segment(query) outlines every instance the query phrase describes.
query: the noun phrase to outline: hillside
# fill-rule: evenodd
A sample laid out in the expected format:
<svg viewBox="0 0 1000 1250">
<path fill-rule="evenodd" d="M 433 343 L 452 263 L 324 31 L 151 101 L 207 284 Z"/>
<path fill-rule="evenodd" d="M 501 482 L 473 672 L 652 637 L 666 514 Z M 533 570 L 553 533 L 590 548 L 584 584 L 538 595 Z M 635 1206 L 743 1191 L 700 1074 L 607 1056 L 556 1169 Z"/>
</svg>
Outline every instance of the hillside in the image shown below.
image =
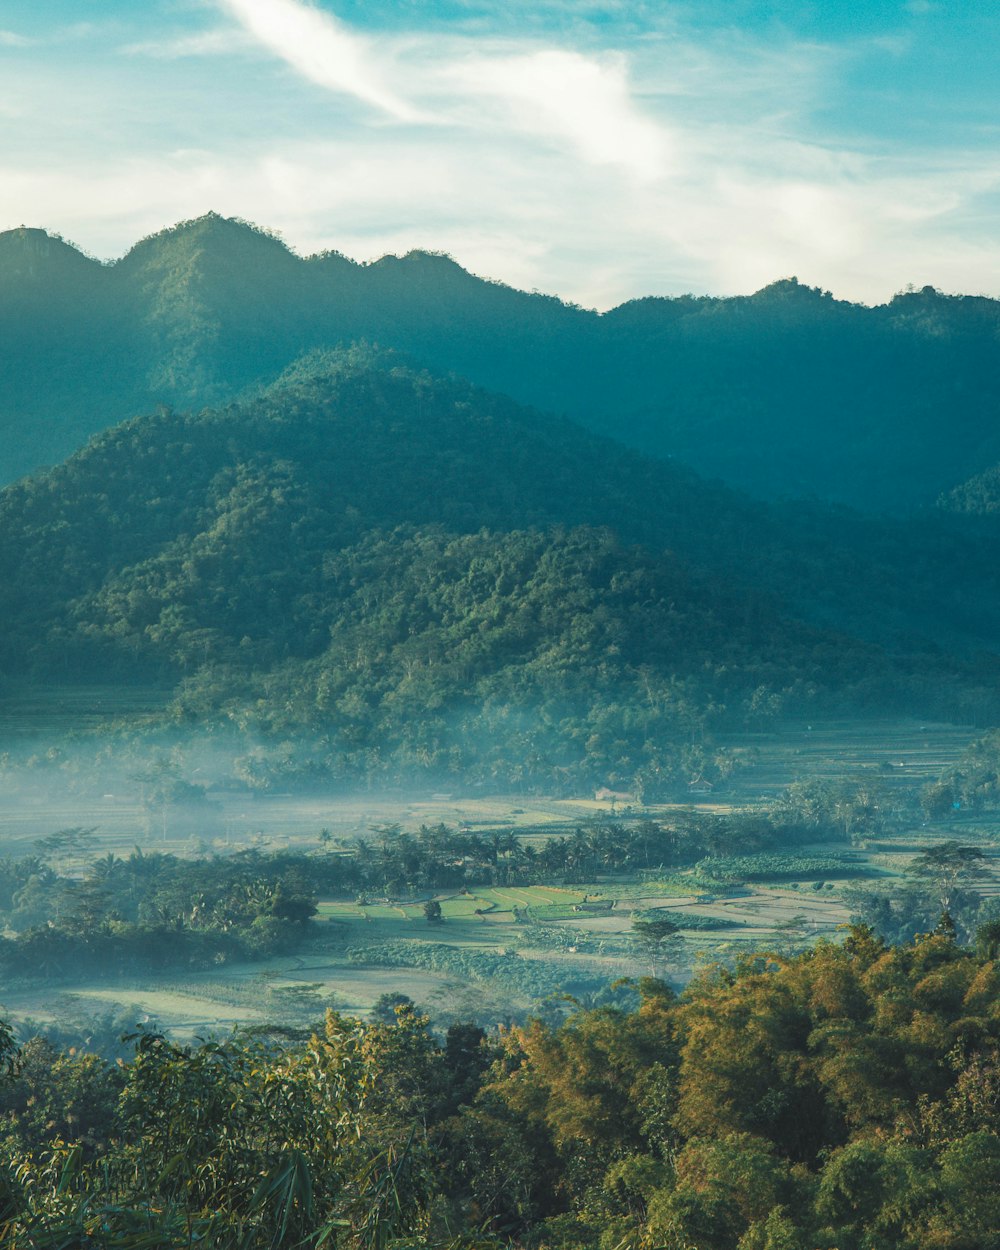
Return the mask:
<svg viewBox="0 0 1000 1250">
<path fill-rule="evenodd" d="M 0 235 L 0 430 L 3 440 L 0 475 L 5 480 L 64 457 L 93 433 L 158 404 L 195 407 L 232 398 L 246 386 L 272 378 L 305 350 L 367 340 L 404 351 L 439 371 L 454 371 L 522 403 L 568 415 L 647 454 L 675 459 L 766 498 L 819 497 L 878 512 L 933 505 L 936 496 L 1000 460 L 996 363 L 1000 304 L 984 298 L 944 296 L 929 288 L 900 295 L 884 306 L 868 308 L 839 301 L 793 280 L 782 280 L 746 298 L 640 298 L 602 315 L 472 276 L 447 257 L 419 251 L 361 266 L 333 252 L 301 259 L 265 231 L 211 214 L 144 239 L 119 261 L 101 266 L 45 232 L 23 228 Z"/>
<path fill-rule="evenodd" d="M 911 535 L 838 513 L 777 514 L 669 463 L 650 461 L 563 421 L 552 420 L 455 379 L 437 378 L 390 354 L 356 350 L 307 358 L 251 400 L 198 413 L 139 417 L 97 437 L 57 470 L 14 484 L 0 495 L 0 571 L 5 583 L 1 661 L 6 672 L 49 680 L 155 681 L 175 687 L 174 717 L 276 734 L 325 734 L 325 769 L 342 775 L 396 777 L 422 770 L 509 781 L 514 773 L 545 786 L 611 779 L 649 786 L 701 769 L 706 730 L 762 724 L 777 710 L 904 705 L 964 716 L 995 669 L 992 660 L 950 661 L 933 649 L 963 627 L 963 604 L 936 595 L 944 571 L 987 562 L 976 546 L 938 537 L 911 556 Z M 982 570 L 976 626 L 985 632 L 1000 616 L 1000 594 L 991 568 Z M 896 611 L 928 627 L 901 644 L 891 627 Z"/>
<path fill-rule="evenodd" d="M 971 516 L 991 517 L 1000 512 L 1000 465 L 993 465 L 942 495 L 938 501 L 938 507 L 944 511 Z"/>
</svg>

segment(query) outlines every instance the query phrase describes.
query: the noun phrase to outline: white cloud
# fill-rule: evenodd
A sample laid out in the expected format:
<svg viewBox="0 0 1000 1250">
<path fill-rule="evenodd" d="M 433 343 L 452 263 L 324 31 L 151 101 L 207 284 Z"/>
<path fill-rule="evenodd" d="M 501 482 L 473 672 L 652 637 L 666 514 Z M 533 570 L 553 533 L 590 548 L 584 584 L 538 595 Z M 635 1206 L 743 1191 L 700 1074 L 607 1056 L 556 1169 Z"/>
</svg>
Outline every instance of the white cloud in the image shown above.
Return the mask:
<svg viewBox="0 0 1000 1250">
<path fill-rule="evenodd" d="M 996 237 L 968 230 L 968 218 L 977 203 L 1000 192 L 1000 173 L 987 153 L 954 151 L 944 163 L 932 164 L 925 157 L 894 160 L 822 149 L 778 140 L 761 144 L 752 133 L 737 131 L 706 146 L 702 161 L 689 166 L 684 184 L 676 188 L 660 222 L 648 218 L 640 230 L 661 238 L 666 251 L 683 255 L 702 272 L 700 288 L 718 291 L 750 291 L 791 272 L 844 298 L 880 303 L 909 281 L 927 281 L 951 289 L 981 287 L 977 276 L 1000 258 Z"/>
<path fill-rule="evenodd" d="M 416 112 L 384 82 L 370 41 L 352 32 L 333 16 L 296 0 L 218 0 L 220 8 L 232 15 L 246 30 L 310 81 L 330 90 L 351 95 L 399 120 L 416 120 Z"/>
<path fill-rule="evenodd" d="M 30 45 L 33 41 L 26 37 L 15 32 L 7 30 L 0 30 L 0 47 L 25 47 Z"/>
<path fill-rule="evenodd" d="M 460 60 L 441 71 L 441 81 L 452 81 L 466 96 L 491 98 L 502 103 L 509 114 L 508 121 L 524 134 L 570 142 L 584 159 L 593 164 L 622 166 L 644 181 L 653 180 L 663 172 L 667 144 L 664 129 L 640 113 L 631 97 L 625 61 L 619 56 L 600 61 L 571 51 L 546 49 L 518 55 L 475 56 Z"/>
<path fill-rule="evenodd" d="M 594 164 L 619 166 L 643 181 L 661 174 L 667 149 L 665 130 L 638 109 L 632 98 L 626 61 L 622 55 L 587 56 L 572 50 L 549 47 L 528 47 L 461 39 L 398 37 L 374 42 L 352 32 L 331 15 L 298 0 L 216 0 L 220 7 L 241 22 L 244 29 L 311 81 L 329 90 L 347 93 L 383 109 L 401 122 L 479 130 L 486 141 L 515 132 L 544 142 L 571 145 L 579 157 Z M 393 82 L 391 94 L 384 84 Z"/>
<path fill-rule="evenodd" d="M 956 153 L 949 165 L 930 170 L 901 163 L 888 168 L 850 153 L 820 153 L 781 143 L 751 150 L 743 132 L 712 132 L 689 139 L 681 165 L 660 182 L 641 187 L 566 153 L 504 143 L 483 151 L 478 133 L 436 131 L 414 144 L 411 131 L 392 128 L 370 135 L 279 143 L 226 152 L 190 149 L 105 164 L 98 173 L 86 159 L 33 169 L 0 168 L 0 228 L 26 221 L 59 230 L 101 256 L 118 255 L 141 235 L 209 210 L 251 218 L 279 231 L 302 255 L 330 247 L 362 260 L 419 247 L 446 250 L 473 272 L 601 308 L 644 294 L 748 292 L 791 272 L 842 297 L 881 302 L 910 282 L 979 291 L 983 274 L 1000 272 L 1000 245 L 987 230 L 968 230 L 970 213 L 1000 188 L 1000 178 L 985 155 Z"/>
</svg>

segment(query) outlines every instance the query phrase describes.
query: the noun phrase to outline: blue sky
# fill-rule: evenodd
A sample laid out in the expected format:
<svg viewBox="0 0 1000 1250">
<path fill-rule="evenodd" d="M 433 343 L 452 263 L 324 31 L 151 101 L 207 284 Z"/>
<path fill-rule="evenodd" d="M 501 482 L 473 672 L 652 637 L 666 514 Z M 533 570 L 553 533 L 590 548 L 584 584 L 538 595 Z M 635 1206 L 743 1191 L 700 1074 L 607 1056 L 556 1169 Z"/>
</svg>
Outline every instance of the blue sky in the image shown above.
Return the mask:
<svg viewBox="0 0 1000 1250">
<path fill-rule="evenodd" d="M 602 308 L 641 294 L 742 293 L 789 274 L 850 299 L 881 302 L 909 283 L 1000 296 L 1000 6 L 980 0 L 770 0 L 602 0 L 439 0 L 128 0 L 6 0 L 0 10 L 0 229 L 25 223 L 60 232 L 99 257 L 117 257 L 146 232 L 211 209 L 276 229 L 302 254 L 330 247 L 362 260 L 419 247 L 449 252 L 474 272 Z"/>
</svg>

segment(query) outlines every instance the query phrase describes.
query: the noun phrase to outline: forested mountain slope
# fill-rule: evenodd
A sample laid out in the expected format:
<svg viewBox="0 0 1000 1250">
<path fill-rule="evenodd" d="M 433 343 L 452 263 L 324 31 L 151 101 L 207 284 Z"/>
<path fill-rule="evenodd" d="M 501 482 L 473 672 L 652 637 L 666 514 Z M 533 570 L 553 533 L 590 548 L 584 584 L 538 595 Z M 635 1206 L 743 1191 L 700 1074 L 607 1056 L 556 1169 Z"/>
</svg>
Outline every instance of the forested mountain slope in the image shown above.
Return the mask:
<svg viewBox="0 0 1000 1250">
<path fill-rule="evenodd" d="M 87 435 L 160 403 L 189 407 L 231 398 L 248 384 L 274 376 L 304 350 L 366 340 L 406 351 L 433 368 L 454 371 L 530 405 L 565 414 L 657 457 L 672 456 L 763 497 L 827 497 L 877 512 L 931 505 L 936 496 L 1000 459 L 998 351 L 1000 303 L 984 298 L 943 296 L 928 287 L 869 310 L 786 279 L 744 298 L 637 299 L 602 315 L 474 277 L 445 256 L 419 252 L 362 266 L 332 252 L 301 260 L 265 231 L 211 214 L 145 239 L 114 265 L 101 265 L 41 231 L 22 229 L 0 235 L 0 474 L 7 479 L 72 452 Z"/>
<path fill-rule="evenodd" d="M 5 582 L 0 659 L 6 672 L 62 680 L 156 680 L 179 685 L 175 714 L 283 733 L 306 728 L 329 736 L 331 766 L 350 774 L 400 775 L 421 767 L 489 778 L 526 768 L 538 782 L 675 777 L 707 727 L 758 724 L 778 708 L 908 706 L 966 717 L 995 661 L 949 661 L 933 650 L 965 629 L 963 602 L 936 593 L 946 570 L 979 578 L 975 627 L 985 632 L 1000 614 L 1000 591 L 986 552 L 961 540 L 960 520 L 942 519 L 934 541 L 912 548 L 910 531 L 838 513 L 777 514 L 672 464 L 649 460 L 565 422 L 547 418 L 457 380 L 437 378 L 390 354 L 355 349 L 307 358 L 254 398 L 228 407 L 138 418 L 97 437 L 61 467 L 9 487 L 0 496 L 0 572 Z M 927 628 L 901 643 L 891 627 L 896 611 Z"/>
<path fill-rule="evenodd" d="M 1000 512 L 1000 463 L 990 467 L 942 495 L 937 504 L 944 511 L 964 514 L 968 516 L 992 516 Z"/>
</svg>

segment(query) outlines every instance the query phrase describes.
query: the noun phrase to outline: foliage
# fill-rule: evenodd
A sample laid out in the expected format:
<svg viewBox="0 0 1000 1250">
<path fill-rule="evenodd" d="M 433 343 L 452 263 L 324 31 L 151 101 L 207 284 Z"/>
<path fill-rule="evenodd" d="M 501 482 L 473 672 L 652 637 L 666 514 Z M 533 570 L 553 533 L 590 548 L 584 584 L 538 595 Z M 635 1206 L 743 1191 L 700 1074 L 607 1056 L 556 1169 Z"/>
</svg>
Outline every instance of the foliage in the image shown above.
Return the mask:
<svg viewBox="0 0 1000 1250">
<path fill-rule="evenodd" d="M 924 789 L 921 800 L 925 811 L 931 818 L 954 817 L 963 811 L 993 810 L 1000 805 L 1000 731 L 992 730 L 970 744 L 955 767 L 949 769 Z"/>
<path fill-rule="evenodd" d="M 93 861 L 84 879 L 59 875 L 36 856 L 0 861 L 0 914 L 15 933 L 0 939 L 0 967 L 8 981 L 21 977 L 28 968 L 32 980 L 121 976 L 178 967 L 203 968 L 239 958 L 256 958 L 297 945 L 316 910 L 316 897 L 306 861 L 264 857 L 253 852 L 224 859 L 181 860 L 174 856 L 137 850 L 125 859 L 109 854 Z"/>
<path fill-rule="evenodd" d="M 723 917 L 706 915 L 678 909 L 658 908 L 653 912 L 646 913 L 672 925 L 675 930 L 704 931 L 715 931 L 739 927 L 739 922 Z"/>
<path fill-rule="evenodd" d="M 440 1039 L 408 1001 L 397 1004 L 392 1019 L 363 1026 L 330 1012 L 321 1035 L 285 1046 L 237 1034 L 223 1042 L 178 1048 L 155 1033 L 143 1034 L 134 1060 L 110 1068 L 94 1057 L 60 1055 L 45 1042 L 27 1043 L 0 1086 L 0 1236 L 15 1250 L 84 1244 L 117 1247 L 214 1245 L 223 1250 L 287 1250 L 313 1244 L 352 1250 L 483 1248 L 512 1244 L 563 1247 L 681 1244 L 699 1250 L 802 1250 L 809 1247 L 992 1247 L 1000 1243 L 1000 1029 L 995 1010 L 1000 981 L 990 953 L 971 954 L 943 932 L 890 948 L 864 928 L 853 928 L 841 945 L 825 942 L 795 958 L 748 953 L 732 971 L 706 966 L 678 999 L 658 980 L 642 980 L 637 1001 L 618 1000 L 488 1036 L 472 1025 L 455 1025 Z"/>
<path fill-rule="evenodd" d="M 852 876 L 867 871 L 866 866 L 858 859 L 849 855 L 809 855 L 790 853 L 768 853 L 746 856 L 714 856 L 703 859 L 694 866 L 697 880 L 705 884 L 751 881 L 784 880 L 794 878 L 839 878 Z"/>
<path fill-rule="evenodd" d="M 571 974 L 544 961 L 524 958 L 511 951 L 500 953 L 457 947 L 435 942 L 384 941 L 349 947 L 346 952 L 347 958 L 358 964 L 379 967 L 416 967 L 447 974 L 459 981 L 480 981 L 496 984 L 510 992 L 536 1002 L 561 991 L 591 991 L 605 986 L 606 978 L 598 972 L 580 970 Z"/>
</svg>

